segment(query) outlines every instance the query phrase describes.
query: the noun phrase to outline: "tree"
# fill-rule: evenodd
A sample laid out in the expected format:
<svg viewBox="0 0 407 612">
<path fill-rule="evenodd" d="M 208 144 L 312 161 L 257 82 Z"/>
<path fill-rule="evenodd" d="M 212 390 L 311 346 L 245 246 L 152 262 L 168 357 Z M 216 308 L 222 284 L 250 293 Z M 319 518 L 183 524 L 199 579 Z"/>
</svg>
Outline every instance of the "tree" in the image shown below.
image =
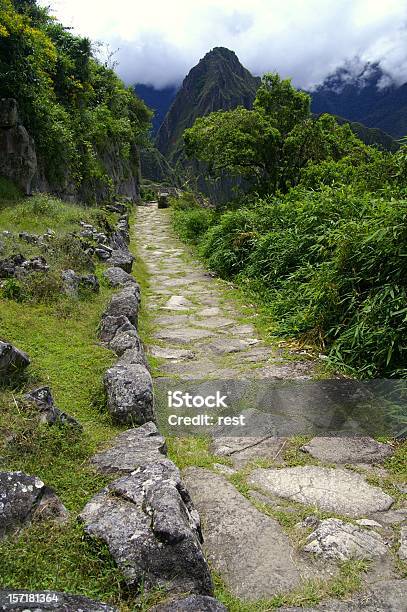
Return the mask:
<svg viewBox="0 0 407 612">
<path fill-rule="evenodd" d="M 208 172 L 214 176 L 222 176 L 225 172 L 243 177 L 253 182 L 256 187 L 262 184 L 274 183 L 277 179 L 277 159 L 280 146 L 280 134 L 265 117 L 256 112 L 250 111 L 241 106 L 231 111 L 218 111 L 197 119 L 193 127 L 184 131 L 184 139 L 187 155 L 198 159 L 208 164 Z"/>
</svg>

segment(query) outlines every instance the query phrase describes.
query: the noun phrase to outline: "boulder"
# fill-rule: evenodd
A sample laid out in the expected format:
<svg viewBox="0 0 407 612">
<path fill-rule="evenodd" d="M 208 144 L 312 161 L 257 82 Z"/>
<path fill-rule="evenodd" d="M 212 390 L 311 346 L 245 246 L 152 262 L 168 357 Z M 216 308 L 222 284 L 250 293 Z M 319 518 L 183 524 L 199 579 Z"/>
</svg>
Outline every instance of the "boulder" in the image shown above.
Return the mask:
<svg viewBox="0 0 407 612">
<path fill-rule="evenodd" d="M 10 278 L 15 276 L 18 270 L 26 260 L 22 254 L 17 254 L 6 258 L 0 261 L 0 278 Z"/>
<path fill-rule="evenodd" d="M 305 552 L 317 554 L 327 559 L 332 559 L 342 561 L 347 560 L 352 558 L 370 560 L 384 557 L 388 555 L 389 550 L 382 536 L 375 532 L 369 529 L 364 529 L 338 519 L 331 518 L 320 521 L 316 529 L 307 537 L 307 543 L 303 549 Z"/>
<path fill-rule="evenodd" d="M 212 594 L 213 588 L 209 570 L 202 551 L 199 517 L 183 484 L 178 470 L 172 462 L 164 459 L 142 467 L 107 486 L 86 505 L 79 518 L 84 523 L 87 534 L 106 543 L 112 556 L 124 575 L 129 588 L 138 590 L 142 584 L 145 590 L 160 588 L 170 592 Z"/>
<path fill-rule="evenodd" d="M 375 512 L 382 512 L 390 508 L 395 500 L 376 486 L 369 485 L 361 475 L 344 469 L 337 469 L 312 466 L 300 466 L 296 467 L 277 469 L 256 469 L 252 473 L 248 482 L 274 495 L 310 506 L 315 506 L 321 510 L 354 517 L 358 517 Z"/>
<path fill-rule="evenodd" d="M 154 606 L 151 610 L 151 612 L 227 612 L 227 608 L 213 597 L 198 595 L 192 595 L 180 599 L 176 599 Z"/>
<path fill-rule="evenodd" d="M 6 589 L 0 591 L 0 611 L 15 612 L 24 612 L 31 610 L 38 612 L 53 610 L 57 612 L 118 612 L 117 608 L 112 607 L 99 601 L 95 601 L 81 595 L 75 595 L 62 592 L 43 590 L 37 591 L 21 589 L 15 590 Z"/>
<path fill-rule="evenodd" d="M 124 288 L 118 293 L 113 296 L 102 317 L 116 316 L 114 317 L 125 316 L 133 325 L 137 326 L 139 305 L 140 298 L 139 293 L 134 285 L 130 285 Z"/>
<path fill-rule="evenodd" d="M 29 244 L 37 244 L 39 241 L 39 236 L 32 234 L 29 233 L 25 231 L 23 231 L 19 233 L 19 238 L 28 243 Z"/>
<path fill-rule="evenodd" d="M 393 450 L 390 445 L 378 442 L 370 437 L 346 436 L 338 437 L 314 437 L 308 444 L 301 447 L 302 451 L 321 461 L 332 463 L 344 464 L 348 463 L 352 464 L 365 463 L 363 464 L 376 463 L 380 463 L 393 454 Z"/>
<path fill-rule="evenodd" d="M 42 387 L 38 388 L 31 391 L 25 395 L 26 400 L 35 405 L 40 413 L 40 420 L 50 425 L 57 423 L 82 428 L 81 424 L 77 420 L 61 410 L 55 405 L 50 388 L 47 385 Z"/>
<path fill-rule="evenodd" d="M 107 370 L 104 379 L 104 383 L 107 395 L 108 403 L 108 408 L 114 421 L 118 423 L 128 423 L 136 425 L 142 425 L 150 421 L 155 421 L 152 379 L 148 371 L 143 365 L 135 364 L 117 364 Z"/>
<path fill-rule="evenodd" d="M 129 274 L 119 267 L 110 267 L 104 271 L 103 275 L 107 280 L 110 286 L 115 287 L 119 287 L 124 286 L 130 284 L 137 284 L 137 282 L 133 276 Z"/>
<path fill-rule="evenodd" d="M 135 329 L 131 330 L 125 331 L 116 334 L 112 340 L 109 345 L 112 350 L 119 356 L 123 355 L 127 350 L 136 350 L 142 354 L 143 354 L 143 346 L 137 331 Z"/>
<path fill-rule="evenodd" d="M 44 257 L 38 256 L 25 261 L 24 261 L 21 266 L 24 269 L 29 271 L 46 272 L 50 269 Z"/>
<path fill-rule="evenodd" d="M 106 450 L 98 453 L 90 460 L 97 468 L 101 473 L 115 473 L 122 474 L 131 473 L 141 466 L 161 460 L 166 454 L 166 446 L 165 439 L 159 433 L 156 426 L 153 422 L 149 422 L 138 428 L 128 430 L 121 433 L 112 441 L 112 445 Z"/>
<path fill-rule="evenodd" d="M 0 341 L 0 380 L 2 376 L 10 376 L 24 369 L 30 364 L 30 360 L 27 354 L 17 348 L 11 344 L 6 342 Z"/>
<path fill-rule="evenodd" d="M 122 316 L 104 316 L 101 321 L 100 325 L 99 334 L 100 339 L 104 342 L 108 343 L 112 341 L 116 334 L 123 333 L 123 332 L 132 330 L 137 332 L 135 326 L 130 322 L 126 316 L 120 315 Z"/>
<path fill-rule="evenodd" d="M 149 369 L 149 365 L 144 352 L 137 347 L 134 348 L 130 348 L 124 351 L 117 363 L 118 364 L 124 364 L 122 365 L 131 364 L 140 364 Z"/>
<path fill-rule="evenodd" d="M 109 259 L 111 257 L 113 250 L 112 248 L 107 246 L 108 245 L 100 245 L 95 249 L 95 253 L 100 260 L 105 261 Z"/>
<path fill-rule="evenodd" d="M 66 509 L 52 490 L 44 485 L 44 484 L 39 478 L 19 472 L 0 472 L 0 489 L 1 493 L 0 502 L 0 538 L 4 537 L 7 533 L 18 529 L 32 520 L 41 518 L 45 519 L 54 518 L 58 520 L 66 520 L 68 513 Z"/>
<path fill-rule="evenodd" d="M 168 208 L 169 206 L 169 199 L 168 199 L 170 194 L 166 192 L 160 192 L 158 195 L 158 208 L 161 209 Z"/>
<path fill-rule="evenodd" d="M 82 275 L 77 275 L 72 269 L 68 269 L 62 271 L 61 275 L 63 283 L 64 292 L 73 297 L 77 296 L 80 289 L 86 289 L 95 292 L 99 292 L 99 282 L 97 278 L 94 274 Z"/>
<path fill-rule="evenodd" d="M 131 273 L 133 264 L 135 257 L 127 250 L 122 249 L 118 250 L 113 250 L 110 257 L 109 262 L 111 266 L 118 267 L 122 268 L 125 272 Z"/>
</svg>

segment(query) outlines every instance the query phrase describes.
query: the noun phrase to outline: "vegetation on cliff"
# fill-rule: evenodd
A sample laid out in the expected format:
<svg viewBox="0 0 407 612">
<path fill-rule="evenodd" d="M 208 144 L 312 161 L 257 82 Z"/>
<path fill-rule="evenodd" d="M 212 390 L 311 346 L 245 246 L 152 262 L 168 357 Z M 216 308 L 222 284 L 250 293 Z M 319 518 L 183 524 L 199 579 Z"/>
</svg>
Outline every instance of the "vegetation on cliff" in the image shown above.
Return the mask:
<svg viewBox="0 0 407 612">
<path fill-rule="evenodd" d="M 137 145 L 144 142 L 150 123 L 151 113 L 130 87 L 126 88 L 111 68 L 95 59 L 95 50 L 89 39 L 76 36 L 50 16 L 47 10 L 38 6 L 35 0 L 0 0 L 0 97 L 15 98 L 18 102 L 21 120 L 34 139 L 42 170 L 50 187 L 70 182 L 79 187 L 86 187 L 89 193 L 99 188 L 108 193 L 113 181 L 108 171 L 108 153 L 114 149 L 115 163 L 137 157 Z"/>
</svg>

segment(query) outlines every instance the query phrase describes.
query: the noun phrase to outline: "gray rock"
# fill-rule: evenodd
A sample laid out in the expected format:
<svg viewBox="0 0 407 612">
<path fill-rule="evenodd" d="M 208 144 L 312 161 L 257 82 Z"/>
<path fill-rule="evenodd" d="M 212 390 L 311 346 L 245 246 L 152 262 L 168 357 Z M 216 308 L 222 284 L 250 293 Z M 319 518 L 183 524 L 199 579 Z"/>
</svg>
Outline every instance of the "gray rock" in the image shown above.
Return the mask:
<svg viewBox="0 0 407 612">
<path fill-rule="evenodd" d="M 320 521 L 316 529 L 307 537 L 307 543 L 303 549 L 306 552 L 317 554 L 327 559 L 332 559 L 342 561 L 352 558 L 370 560 L 378 558 L 382 558 L 388 555 L 388 549 L 381 535 L 371 530 L 367 530 L 334 518 L 324 520 Z"/>
<path fill-rule="evenodd" d="M 310 506 L 315 506 L 322 510 L 357 517 L 375 512 L 381 512 L 389 509 L 394 500 L 380 489 L 369 485 L 361 475 L 342 469 L 336 469 L 308 466 L 274 469 L 258 469 L 253 472 L 250 478 L 250 483 L 260 487 L 266 491 L 278 496 Z"/>
<path fill-rule="evenodd" d="M 407 598 L 407 579 L 402 580 L 383 580 L 371 586 L 364 592 L 355 594 L 350 600 L 330 600 L 312 608 L 286 608 L 288 607 L 279 608 L 279 612 L 406 612 L 407 608 L 406 604 Z"/>
<path fill-rule="evenodd" d="M 81 275 L 80 277 L 79 286 L 80 288 L 89 290 L 95 293 L 98 293 L 100 289 L 99 282 L 95 274 L 88 274 L 86 275 Z"/>
<path fill-rule="evenodd" d="M 367 463 L 379 463 L 394 454 L 391 445 L 381 443 L 369 437 L 348 437 L 340 437 L 315 437 L 306 445 L 301 448 L 301 450 L 322 461 L 341 464 L 350 463 L 350 464 Z"/>
<path fill-rule="evenodd" d="M 0 341 L 0 379 L 5 376 L 10 376 L 24 369 L 30 364 L 30 360 L 27 354 L 17 348 L 11 344 L 6 342 Z"/>
<path fill-rule="evenodd" d="M 192 359 L 196 355 L 193 351 L 185 349 L 174 349 L 162 347 L 154 346 L 156 347 L 150 347 L 150 352 L 152 356 L 164 359 L 175 360 L 181 360 Z"/>
<path fill-rule="evenodd" d="M 168 197 L 169 199 L 169 193 L 165 192 L 162 192 L 158 194 L 157 204 L 159 209 L 169 208 L 169 202 Z"/>
<path fill-rule="evenodd" d="M 227 612 L 227 608 L 216 599 L 208 596 L 192 595 L 187 597 L 166 602 L 153 607 L 150 612 Z"/>
<path fill-rule="evenodd" d="M 131 474 L 112 483 L 89 502 L 80 515 L 80 520 L 84 522 L 86 533 L 105 542 L 118 566 L 123 573 L 130 588 L 139 588 L 142 583 L 144 589 L 161 588 L 171 592 L 192 593 L 211 595 L 213 588 L 209 570 L 202 552 L 199 517 L 181 480 L 178 470 L 170 460 L 163 460 L 142 466 Z"/>
<path fill-rule="evenodd" d="M 27 590 L 23 589 L 13 590 L 5 589 L 7 590 L 0 590 L 0 610 L 10 612 L 25 612 L 32 609 L 36 612 L 42 612 L 48 610 L 54 610 L 54 612 L 118 612 L 117 608 L 112 607 L 99 601 L 95 601 L 81 595 L 77 595 L 61 592 L 44 590 L 40 591 Z M 10 603 L 18 594 L 19 603 Z M 30 595 L 33 601 L 28 601 Z"/>
<path fill-rule="evenodd" d="M 17 530 L 24 525 L 34 519 L 45 518 L 53 518 L 65 520 L 68 514 L 66 509 L 52 490 L 44 485 L 44 484 L 39 478 L 25 474 L 21 472 L 0 472 L 0 538 L 5 536 L 8 532 Z"/>
<path fill-rule="evenodd" d="M 0 278 L 10 278 L 15 277 L 19 269 L 25 261 L 25 257 L 21 254 L 17 254 L 6 258 L 0 261 Z"/>
<path fill-rule="evenodd" d="M 144 366 L 145 368 L 149 369 L 149 365 L 146 358 L 144 351 L 139 349 L 138 346 L 134 348 L 130 348 L 124 351 L 117 363 L 118 365 L 122 364 L 123 365 L 139 364 Z"/>
<path fill-rule="evenodd" d="M 120 423 L 128 423 L 136 425 L 142 425 L 150 421 L 155 421 L 152 380 L 148 371 L 144 366 L 137 364 L 117 364 L 107 370 L 104 379 L 104 383 L 108 400 L 108 407 L 111 415 L 114 421 Z"/>
<path fill-rule="evenodd" d="M 385 512 L 379 512 L 371 514 L 370 518 L 378 522 L 382 525 L 389 526 L 403 523 L 407 523 L 407 509 L 398 509 L 394 510 L 390 510 Z"/>
<path fill-rule="evenodd" d="M 104 271 L 103 275 L 107 280 L 110 286 L 115 287 L 121 287 L 130 284 L 137 284 L 136 279 L 130 274 L 129 274 L 119 267 L 110 267 Z"/>
<path fill-rule="evenodd" d="M 24 270 L 40 272 L 46 272 L 50 269 L 44 257 L 38 256 L 25 261 L 24 261 L 21 266 Z"/>
<path fill-rule="evenodd" d="M 400 545 L 398 551 L 398 555 L 402 561 L 407 561 L 407 527 L 403 526 L 405 527 L 401 527 L 400 534 Z"/>
<path fill-rule="evenodd" d="M 137 331 L 134 325 L 129 321 L 127 317 L 122 315 L 123 316 L 107 316 L 103 317 L 100 324 L 99 335 L 100 339 L 104 342 L 110 343 L 112 341 L 116 334 L 120 334 L 124 332 L 131 331 Z"/>
<path fill-rule="evenodd" d="M 102 317 L 116 316 L 114 317 L 125 316 L 133 325 L 137 326 L 139 303 L 139 294 L 135 286 L 124 287 L 120 292 L 114 295 L 111 300 Z"/>
<path fill-rule="evenodd" d="M 11 98 L 2 98 L 0 101 L 0 128 L 10 128 L 16 126 L 18 122 L 18 112 L 17 103 L 15 99 Z"/>
<path fill-rule="evenodd" d="M 222 578 L 235 596 L 248 600 L 274 597 L 278 593 L 297 587 L 301 580 L 300 563 L 295 558 L 295 553 L 287 537 L 283 532 L 278 522 L 260 512 L 223 477 L 210 471 L 197 468 L 188 468 L 184 475 L 186 484 L 203 522 L 204 548 L 209 561 L 216 571 L 220 573 Z"/>
<path fill-rule="evenodd" d="M 136 349 L 142 353 L 143 351 L 143 346 L 140 338 L 138 334 L 137 330 L 133 329 L 117 333 L 113 338 L 109 345 L 112 350 L 119 356 L 123 355 L 126 350 L 132 349 Z"/>
<path fill-rule="evenodd" d="M 229 354 L 238 352 L 246 350 L 250 345 L 257 343 L 249 341 L 251 340 L 219 338 L 214 340 L 209 346 L 210 350 L 217 354 Z"/>
<path fill-rule="evenodd" d="M 77 275 L 72 269 L 68 269 L 62 271 L 61 275 L 63 283 L 63 288 L 66 294 L 70 295 L 74 297 L 77 296 L 79 289 L 85 289 L 90 290 L 96 293 L 99 292 L 99 282 L 97 278 L 94 274 L 82 275 Z"/>
<path fill-rule="evenodd" d="M 155 338 L 162 340 L 168 340 L 176 343 L 183 344 L 188 344 L 197 340 L 207 338 L 213 335 L 213 333 L 203 329 L 199 329 L 186 327 L 179 329 L 170 329 L 162 330 L 154 334 Z"/>
<path fill-rule="evenodd" d="M 99 245 L 94 251 L 96 255 L 100 260 L 105 261 L 110 259 L 113 252 L 113 248 L 106 246 L 108 245 Z"/>
<path fill-rule="evenodd" d="M 29 244 L 37 244 L 39 241 L 39 236 L 32 234 L 29 233 L 25 231 L 23 231 L 19 233 L 19 238 L 28 243 Z"/>
<path fill-rule="evenodd" d="M 112 204 L 106 205 L 106 207 L 105 208 L 111 212 L 117 213 L 120 214 L 124 214 L 127 212 L 127 208 L 126 204 L 119 202 L 115 202 Z"/>
<path fill-rule="evenodd" d="M 134 260 L 134 256 L 127 250 L 120 249 L 122 250 L 113 250 L 110 257 L 109 262 L 112 266 L 122 268 L 126 272 L 131 273 Z"/>
<path fill-rule="evenodd" d="M 81 425 L 77 420 L 61 410 L 55 405 L 50 388 L 47 385 L 33 390 L 26 394 L 25 397 L 28 401 L 36 406 L 40 413 L 41 421 L 51 425 L 58 423 L 75 427 L 82 429 Z"/>
<path fill-rule="evenodd" d="M 163 308 L 167 310 L 178 310 L 183 311 L 187 310 L 191 308 L 192 304 L 189 300 L 182 296 L 177 295 L 173 295 L 168 301 Z"/>
<path fill-rule="evenodd" d="M 34 142 L 24 126 L 16 124 L 11 127 L 0 129 L 0 175 L 4 176 L 15 183 L 26 195 L 30 195 L 32 182 L 37 170 L 37 160 Z"/>
<path fill-rule="evenodd" d="M 112 442 L 112 446 L 94 456 L 91 461 L 102 473 L 119 473 L 124 474 L 132 472 L 141 466 L 158 461 L 166 455 L 166 445 L 165 440 L 159 433 L 156 426 L 153 422 L 149 422 L 138 428 L 125 431 L 118 435 Z"/>
<path fill-rule="evenodd" d="M 214 439 L 211 445 L 211 451 L 216 455 L 230 457 L 235 467 L 241 468 L 245 466 L 249 461 L 260 458 L 278 462 L 282 462 L 282 452 L 286 439 L 278 437 L 271 436 L 267 438 L 261 437 L 248 437 L 218 437 Z"/>
</svg>

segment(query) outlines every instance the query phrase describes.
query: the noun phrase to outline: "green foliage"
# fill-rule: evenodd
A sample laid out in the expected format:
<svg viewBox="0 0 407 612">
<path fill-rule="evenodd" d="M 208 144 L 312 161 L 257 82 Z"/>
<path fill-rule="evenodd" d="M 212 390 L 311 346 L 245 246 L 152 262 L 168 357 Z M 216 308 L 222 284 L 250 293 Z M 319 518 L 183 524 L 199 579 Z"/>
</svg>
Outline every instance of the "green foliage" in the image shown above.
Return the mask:
<svg viewBox="0 0 407 612">
<path fill-rule="evenodd" d="M 51 186 L 57 186 L 73 180 L 79 188 L 84 187 L 91 200 L 97 188 L 109 189 L 109 179 L 102 159 L 109 150 L 119 159 L 125 160 L 132 159 L 137 167 L 135 146 L 143 143 L 147 137 L 151 115 L 142 101 L 137 98 L 131 88 L 126 88 L 113 71 L 95 59 L 90 41 L 72 34 L 34 2 L 13 3 L 9 0 L 0 0 L 0 96 L 17 98 L 22 121 L 35 140 L 37 152 Z"/>
<path fill-rule="evenodd" d="M 267 305 L 279 325 L 279 334 L 291 336 L 298 335 L 328 351 L 332 362 L 362 377 L 387 376 L 405 377 L 407 336 L 406 243 L 407 200 L 374 195 L 349 186 L 340 188 L 322 187 L 316 192 L 297 187 L 281 198 L 268 197 L 236 210 L 230 210 L 211 220 L 211 225 L 199 241 L 200 252 L 211 268 L 225 278 L 235 279 L 250 291 L 254 291 Z M 176 227 L 183 227 L 178 217 Z M 185 232 L 181 237 L 192 240 Z"/>
<path fill-rule="evenodd" d="M 185 211 L 174 211 L 173 216 L 173 222 L 176 229 L 181 238 L 192 243 L 197 243 L 210 226 L 214 217 L 214 211 L 207 209 L 198 208 Z"/>
</svg>

